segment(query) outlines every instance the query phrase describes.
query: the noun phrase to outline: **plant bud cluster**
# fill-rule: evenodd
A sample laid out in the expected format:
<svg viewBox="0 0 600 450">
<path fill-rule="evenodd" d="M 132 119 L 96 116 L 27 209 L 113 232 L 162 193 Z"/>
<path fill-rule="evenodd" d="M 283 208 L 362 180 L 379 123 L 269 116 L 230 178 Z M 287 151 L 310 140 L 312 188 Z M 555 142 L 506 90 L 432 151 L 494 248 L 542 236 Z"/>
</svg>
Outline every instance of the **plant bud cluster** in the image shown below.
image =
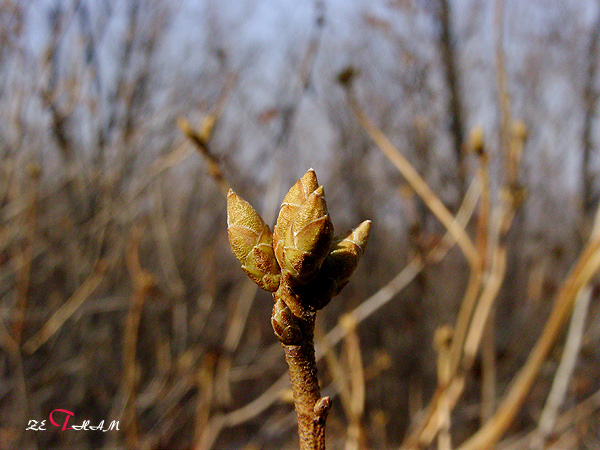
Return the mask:
<svg viewBox="0 0 600 450">
<path fill-rule="evenodd" d="M 336 295 L 340 292 L 357 266 L 367 244 L 370 230 L 370 221 L 365 221 L 354 229 L 334 237 L 334 228 L 327 209 L 323 186 L 319 186 L 314 170 L 310 170 L 292 186 L 284 198 L 273 233 L 250 204 L 230 190 L 228 194 L 227 213 L 229 241 L 234 255 L 240 261 L 246 274 L 263 289 L 274 293 L 276 302 L 272 320 L 276 335 L 284 343 L 293 341 L 298 338 L 297 328 L 294 324 L 293 316 L 302 319 L 325 306 Z"/>
</svg>

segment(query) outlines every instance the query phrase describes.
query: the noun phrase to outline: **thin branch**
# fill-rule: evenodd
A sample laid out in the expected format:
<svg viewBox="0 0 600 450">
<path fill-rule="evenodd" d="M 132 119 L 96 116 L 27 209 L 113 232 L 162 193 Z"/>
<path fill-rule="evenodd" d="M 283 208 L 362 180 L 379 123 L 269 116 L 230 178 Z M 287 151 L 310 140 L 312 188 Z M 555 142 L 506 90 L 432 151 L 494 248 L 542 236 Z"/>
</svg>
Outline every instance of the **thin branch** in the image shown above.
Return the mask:
<svg viewBox="0 0 600 450">
<path fill-rule="evenodd" d="M 127 444 L 132 448 L 139 447 L 136 410 L 137 386 L 138 374 L 136 360 L 136 353 L 139 327 L 143 306 L 151 290 L 156 285 L 153 276 L 142 268 L 139 255 L 139 246 L 143 231 L 142 227 L 134 227 L 130 235 L 126 257 L 127 266 L 134 289 L 124 328 L 123 347 L 123 390 L 126 401 L 124 413 L 124 430 Z"/>
<path fill-rule="evenodd" d="M 600 408 L 600 389 L 578 404 L 574 406 L 560 416 L 556 422 L 553 431 L 554 435 L 559 435 L 564 434 L 578 425 L 587 420 Z M 521 450 L 527 447 L 536 436 L 537 428 L 519 439 L 509 438 L 501 442 L 499 446 L 502 450 Z"/>
<path fill-rule="evenodd" d="M 570 274 L 564 282 L 557 296 L 553 309 L 539 338 L 529 355 L 525 365 L 517 375 L 493 417 L 470 438 L 460 446 L 458 450 L 481 450 L 489 448 L 500 438 L 512 422 L 528 393 L 544 361 L 562 329 L 565 322 L 571 312 L 576 295 L 583 285 L 587 284 L 600 268 L 600 236 L 593 236 L 585 248 Z"/>
<path fill-rule="evenodd" d="M 453 236 L 470 265 L 474 267 L 479 264 L 479 256 L 473 243 L 463 227 L 461 227 L 439 198 L 403 155 L 397 150 L 388 138 L 371 120 L 364 112 L 349 86 L 346 90 L 350 106 L 361 125 L 385 156 L 390 160 L 436 217 Z"/>
<path fill-rule="evenodd" d="M 464 126 L 461 113 L 463 109 L 461 102 L 457 67 L 451 30 L 451 17 L 448 0 L 439 0 L 439 6 L 440 12 L 439 17 L 441 28 L 440 44 L 442 60 L 449 92 L 449 103 L 450 131 L 453 141 L 458 170 L 458 179 L 460 199 L 464 194 L 467 173 L 464 155 Z"/>
<path fill-rule="evenodd" d="M 80 307 L 91 294 L 97 289 L 104 277 L 105 272 L 108 268 L 105 262 L 101 259 L 97 264 L 89 276 L 68 300 L 55 312 L 41 329 L 22 346 L 25 353 L 32 354 L 57 332 L 62 326 Z"/>
<path fill-rule="evenodd" d="M 599 94 L 595 88 L 596 77 L 598 62 L 598 55 L 600 36 L 600 7 L 592 29 L 587 56 L 587 69 L 585 85 L 583 95 L 583 99 L 585 106 L 582 142 L 583 146 L 582 165 L 583 211 L 585 215 L 592 211 L 593 205 L 592 193 L 594 177 L 590 165 L 591 155 L 594 147 L 592 136 L 593 127 Z"/>
<path fill-rule="evenodd" d="M 556 372 L 553 384 L 540 418 L 538 428 L 538 436 L 539 440 L 533 445 L 541 447 L 554 428 L 556 423 L 559 410 L 564 401 L 567 391 L 575 366 L 580 349 L 586 320 L 588 313 L 591 298 L 592 290 L 589 286 L 585 286 L 578 292 L 573 311 L 561 361 Z"/>
</svg>

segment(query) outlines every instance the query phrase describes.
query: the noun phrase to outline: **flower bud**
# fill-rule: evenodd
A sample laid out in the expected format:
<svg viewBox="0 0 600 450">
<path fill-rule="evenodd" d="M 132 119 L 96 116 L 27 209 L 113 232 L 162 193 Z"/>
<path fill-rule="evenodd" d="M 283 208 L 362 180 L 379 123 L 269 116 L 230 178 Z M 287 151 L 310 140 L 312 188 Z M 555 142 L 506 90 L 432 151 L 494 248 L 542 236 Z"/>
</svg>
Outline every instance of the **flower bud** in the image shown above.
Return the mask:
<svg viewBox="0 0 600 450">
<path fill-rule="evenodd" d="M 271 321 L 274 332 L 279 341 L 286 345 L 296 345 L 300 343 L 302 339 L 302 333 L 300 328 L 297 323 L 297 319 L 286 304 L 282 299 L 278 299 L 274 304 Z"/>
<path fill-rule="evenodd" d="M 230 189 L 227 198 L 227 213 L 228 235 L 233 254 L 242 263 L 242 268 L 252 280 L 258 284 L 262 289 L 272 292 L 276 291 L 280 282 L 280 270 L 274 255 L 272 244 L 272 235 L 270 230 L 258 213 L 253 209 L 251 205 L 236 194 Z"/>
<path fill-rule="evenodd" d="M 325 200 L 323 187 L 321 186 L 312 192 L 297 211 L 291 225 L 286 232 L 284 239 L 284 256 L 283 260 L 284 278 L 291 287 L 305 285 L 315 276 L 328 253 L 333 239 L 333 225 L 329 217 Z"/>
<path fill-rule="evenodd" d="M 312 168 L 307 171 L 305 175 L 296 182 L 290 189 L 283 200 L 273 233 L 274 247 L 275 254 L 278 262 L 282 266 L 284 259 L 283 255 L 284 249 L 284 241 L 285 235 L 293 220 L 296 213 L 300 207 L 306 200 L 311 193 L 317 189 L 318 185 L 316 174 Z"/>
<path fill-rule="evenodd" d="M 339 294 L 356 268 L 367 244 L 370 232 L 371 222 L 367 220 L 354 229 L 337 236 L 334 240 L 329 253 L 323 262 L 320 271 L 312 281 L 298 292 L 301 297 L 311 299 L 311 307 L 315 310 L 323 309 L 333 297 Z"/>
</svg>

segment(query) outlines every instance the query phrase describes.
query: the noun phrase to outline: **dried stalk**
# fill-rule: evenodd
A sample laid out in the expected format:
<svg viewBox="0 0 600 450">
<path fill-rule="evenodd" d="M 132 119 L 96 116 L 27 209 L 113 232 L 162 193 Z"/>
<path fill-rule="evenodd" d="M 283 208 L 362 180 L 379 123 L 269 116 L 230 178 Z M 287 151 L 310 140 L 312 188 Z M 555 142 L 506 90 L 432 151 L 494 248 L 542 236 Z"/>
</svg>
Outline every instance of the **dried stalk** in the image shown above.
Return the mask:
<svg viewBox="0 0 600 450">
<path fill-rule="evenodd" d="M 460 446 L 458 450 L 481 450 L 489 448 L 494 445 L 510 425 L 518 412 L 528 393 L 543 363 L 564 325 L 572 309 L 574 301 L 578 292 L 600 269 L 600 236 L 596 235 L 589 241 L 567 279 L 563 283 L 556 299 L 555 305 L 537 342 L 530 353 L 525 365 L 515 378 L 509 390 L 492 418 L 470 438 Z"/>
<path fill-rule="evenodd" d="M 587 420 L 600 409 L 600 389 L 578 404 L 569 409 L 558 418 L 552 432 L 556 435 L 566 434 L 576 426 Z M 499 446 L 502 450 L 521 450 L 537 438 L 537 429 L 516 440 L 512 439 L 508 439 L 500 443 Z M 564 446 L 563 448 L 573 448 Z"/>
<path fill-rule="evenodd" d="M 124 420 L 124 429 L 127 445 L 131 448 L 137 448 L 139 445 L 136 415 L 137 379 L 136 353 L 139 327 L 143 306 L 149 294 L 155 285 L 154 278 L 142 268 L 139 256 L 139 244 L 143 231 L 142 227 L 135 227 L 132 231 L 129 241 L 126 262 L 134 288 L 130 306 L 126 319 L 124 331 L 123 364 L 123 382 L 124 396 L 126 400 L 125 410 L 123 414 Z"/>
<path fill-rule="evenodd" d="M 540 418 L 535 442 L 533 443 L 532 448 L 542 448 L 545 441 L 551 433 L 555 426 L 558 413 L 567 393 L 569 382 L 574 371 L 582 340 L 584 328 L 589 308 L 592 292 L 590 286 L 586 286 L 581 289 L 577 295 L 561 360 L 555 375 L 554 381 Z"/>
<path fill-rule="evenodd" d="M 39 194 L 39 178 L 41 169 L 37 166 L 31 166 L 29 169 L 29 177 L 32 182 L 30 198 L 27 203 L 23 226 L 26 231 L 22 250 L 15 255 L 15 261 L 20 264 L 17 270 L 16 285 L 16 291 L 17 297 L 12 330 L 14 340 L 17 344 L 21 343 L 28 297 L 30 288 L 32 264 L 34 255 L 34 247 L 36 234 L 37 220 L 37 206 Z"/>
<path fill-rule="evenodd" d="M 349 85 L 345 85 L 349 104 L 361 125 L 385 156 L 390 160 L 432 212 L 456 240 L 465 257 L 471 266 L 477 266 L 479 262 L 479 256 L 473 243 L 463 227 L 461 227 L 453 216 L 438 197 L 408 161 L 394 146 L 389 139 L 371 120 L 363 111 Z"/>
<path fill-rule="evenodd" d="M 453 381 L 448 385 L 456 389 L 452 408 L 460 395 L 464 381 L 464 375 L 471 367 L 479 349 L 486 323 L 490 320 L 490 315 L 502 284 L 506 271 L 506 237 L 514 218 L 516 210 L 523 197 L 518 178 L 522 151 L 526 135 L 525 126 L 520 123 L 512 123 L 502 40 L 502 0 L 496 2 L 496 52 L 498 95 L 500 114 L 500 137 L 505 166 L 503 186 L 500 190 L 495 209 L 491 210 L 489 177 L 487 165 L 487 155 L 484 148 L 482 130 L 476 129 L 471 135 L 470 148 L 480 156 L 480 168 L 477 176 L 482 180 L 483 192 L 476 241 L 478 256 L 471 261 L 471 271 L 468 286 L 460 308 L 450 353 Z M 450 387 L 439 386 L 430 404 L 426 418 L 405 440 L 402 447 L 414 448 L 431 442 L 440 428 L 435 424 L 443 404 L 446 409 L 449 395 L 444 391 Z M 493 393 L 494 388 L 487 379 L 486 390 Z"/>
<path fill-rule="evenodd" d="M 22 346 L 25 353 L 32 354 L 57 332 L 62 326 L 81 306 L 85 301 L 99 286 L 109 265 L 103 260 L 99 260 L 92 272 L 88 277 L 69 299 L 55 312 L 41 329 Z"/>
<path fill-rule="evenodd" d="M 358 450 L 364 447 L 364 434 L 361 424 L 364 411 L 365 391 L 365 375 L 360 348 L 359 340 L 356 330 L 357 323 L 351 315 L 344 315 L 338 320 L 347 332 L 344 342 L 343 350 L 346 356 L 345 364 L 337 357 L 332 347 L 326 347 L 324 357 L 333 382 L 340 396 L 343 408 L 348 421 L 347 434 L 345 450 Z"/>
<path fill-rule="evenodd" d="M 199 399 L 196 404 L 195 419 L 195 430 L 192 448 L 196 449 L 201 447 L 203 441 L 204 441 L 211 409 L 212 398 L 214 394 L 214 374 L 216 362 L 215 356 L 209 353 L 204 359 L 197 375 L 197 383 L 199 394 Z"/>
</svg>

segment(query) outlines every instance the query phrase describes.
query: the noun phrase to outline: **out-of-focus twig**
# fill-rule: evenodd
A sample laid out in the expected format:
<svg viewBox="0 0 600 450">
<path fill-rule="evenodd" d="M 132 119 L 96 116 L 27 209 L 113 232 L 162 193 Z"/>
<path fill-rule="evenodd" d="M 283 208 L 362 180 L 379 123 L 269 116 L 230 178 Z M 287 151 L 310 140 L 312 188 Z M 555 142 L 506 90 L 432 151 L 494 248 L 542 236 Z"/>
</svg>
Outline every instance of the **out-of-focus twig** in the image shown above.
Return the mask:
<svg viewBox="0 0 600 450">
<path fill-rule="evenodd" d="M 591 237 L 569 275 L 562 284 L 550 315 L 542 332 L 530 354 L 524 366 L 517 375 L 492 418 L 481 427 L 475 434 L 459 447 L 459 450 L 482 450 L 490 447 L 497 442 L 512 422 L 528 393 L 543 363 L 564 325 L 572 309 L 577 294 L 582 287 L 587 284 L 600 268 L 600 234 L 595 233 Z M 600 214 L 597 213 L 597 222 L 600 218 Z M 594 231 L 598 231 L 595 226 Z"/>
<path fill-rule="evenodd" d="M 472 265 L 469 280 L 458 315 L 450 353 L 451 370 L 454 378 L 447 387 L 439 386 L 431 400 L 426 413 L 421 421 L 406 438 L 401 448 L 417 448 L 429 444 L 440 430 L 438 418 L 443 403 L 453 408 L 459 398 L 464 386 L 464 377 L 473 365 L 497 297 L 506 273 L 507 259 L 506 236 L 510 228 L 523 193 L 516 183 L 511 184 L 506 177 L 492 209 L 487 164 L 487 156 L 483 140 L 483 132 L 477 129 L 471 134 L 469 146 L 479 156 L 480 162 L 478 177 L 483 187 L 483 194 L 478 217 L 477 238 L 478 264 Z M 515 151 L 521 152 L 525 138 L 524 126 L 513 126 L 510 131 L 510 138 Z M 443 391 L 452 389 L 452 394 Z M 491 392 L 492 388 L 487 386 L 487 390 Z"/>
<path fill-rule="evenodd" d="M 594 172 L 590 165 L 594 148 L 593 133 L 595 119 L 597 112 L 597 105 L 600 93 L 596 87 L 596 77 L 598 69 L 598 56 L 600 44 L 600 10 L 598 10 L 592 28 L 588 50 L 586 64 L 588 65 L 583 96 L 583 100 L 585 107 L 582 135 L 582 141 L 583 151 L 581 163 L 582 197 L 582 205 L 584 214 L 590 214 L 593 210 L 593 202 Z"/>
<path fill-rule="evenodd" d="M 408 285 L 423 269 L 426 264 L 435 264 L 441 261 L 456 242 L 453 235 L 448 231 L 441 240 L 439 244 L 429 251 L 429 253 L 423 258 L 417 258 L 413 259 L 387 284 L 349 313 L 358 323 L 362 322 L 386 304 Z M 469 188 L 456 217 L 460 225 L 465 227 L 472 214 L 480 194 L 480 185 L 474 181 Z M 336 345 L 345 335 L 345 331 L 342 326 L 338 324 L 328 332 L 325 338 L 328 342 L 328 345 Z"/>
<path fill-rule="evenodd" d="M 523 198 L 523 192 L 518 179 L 522 151 L 526 136 L 525 126 L 521 123 L 512 121 L 503 46 L 503 0 L 497 0 L 495 14 L 496 36 L 496 69 L 499 107 L 500 111 L 500 140 L 505 168 L 503 184 L 493 210 L 491 206 L 487 159 L 481 130 L 474 130 L 470 138 L 470 148 L 480 157 L 480 167 L 478 175 L 484 185 L 476 241 L 478 255 L 477 264 L 471 264 L 471 272 L 468 287 L 462 302 L 458 317 L 451 350 L 451 363 L 454 380 L 449 386 L 457 386 L 452 400 L 456 402 L 462 390 L 464 375 L 471 367 L 478 351 L 488 322 L 492 315 L 493 307 L 506 273 L 507 260 L 506 237 L 515 216 L 516 211 Z M 411 448 L 431 442 L 439 428 L 435 426 L 435 418 L 439 415 L 440 399 L 446 404 L 450 397 L 443 387 L 439 387 L 430 404 L 426 420 L 409 435 L 403 445 Z M 487 376 L 484 387 L 489 415 L 495 387 L 489 372 L 493 366 L 493 340 L 488 341 L 486 366 Z"/>
<path fill-rule="evenodd" d="M 388 138 L 372 121 L 365 113 L 355 97 L 350 82 L 343 85 L 346 89 L 349 104 L 361 125 L 377 146 L 399 171 L 431 211 L 453 236 L 456 240 L 465 257 L 471 266 L 477 266 L 479 262 L 479 256 L 473 243 L 463 227 L 459 225 L 455 218 L 444 205 L 440 199 L 427 184 L 410 163 L 395 147 Z"/>
<path fill-rule="evenodd" d="M 109 264 L 104 260 L 99 260 L 93 270 L 88 277 L 66 302 L 55 312 L 41 329 L 22 346 L 25 353 L 32 354 L 58 331 L 61 327 L 80 307 L 85 301 L 98 287 L 103 279 Z"/>
<path fill-rule="evenodd" d="M 224 178 L 218 157 L 211 151 L 209 144 L 209 139 L 214 123 L 214 118 L 211 116 L 207 116 L 204 121 L 201 130 L 197 130 L 193 128 L 186 118 L 182 117 L 178 119 L 178 127 L 196 147 L 198 151 L 202 154 L 208 166 L 208 170 L 211 177 L 215 179 L 221 190 L 225 193 L 229 190 L 229 184 Z"/>
<path fill-rule="evenodd" d="M 208 170 L 211 177 L 213 177 L 225 195 L 230 188 L 229 182 L 224 177 L 219 159 L 213 152 L 210 146 L 210 140 L 215 126 L 222 114 L 235 85 L 237 78 L 234 74 L 230 74 L 227 78 L 219 97 L 213 107 L 211 112 L 205 117 L 201 125 L 200 129 L 195 129 L 185 117 L 180 117 L 177 122 L 180 131 L 194 144 L 196 148 L 203 156 L 208 166 Z"/>
<path fill-rule="evenodd" d="M 511 119 L 510 102 L 504 50 L 504 0 L 495 0 L 494 22 L 495 42 L 496 82 L 498 93 L 498 101 L 500 116 L 500 143 L 504 156 L 505 172 L 507 181 L 510 185 L 514 185 L 517 180 L 519 159 L 517 153 L 514 151 L 510 134 Z"/>
<path fill-rule="evenodd" d="M 442 392 L 439 400 L 438 425 L 440 429 L 438 437 L 438 450 L 451 450 L 452 446 L 450 430 L 451 426 L 451 403 L 448 399 L 448 391 L 447 387 L 451 383 L 452 377 L 450 353 L 453 329 L 449 326 L 442 326 L 437 328 L 434 337 L 434 346 L 437 352 L 437 371 L 438 385 L 446 387 Z"/>
<path fill-rule="evenodd" d="M 171 295 L 178 299 L 185 294 L 185 286 L 180 275 L 173 252 L 171 236 L 165 216 L 163 196 L 161 189 L 161 183 L 157 183 L 154 196 L 156 202 L 151 215 L 153 232 L 156 238 L 158 254 L 160 261 L 161 267 L 165 275 L 166 281 Z"/>
<path fill-rule="evenodd" d="M 36 232 L 37 208 L 39 193 L 39 179 L 41 170 L 38 165 L 33 165 L 29 167 L 29 177 L 32 182 L 27 208 L 27 212 L 24 218 L 25 237 L 23 247 L 16 255 L 15 260 L 19 265 L 17 271 L 17 279 L 16 290 L 17 298 L 12 331 L 15 342 L 19 345 L 21 342 L 27 304 L 27 298 L 29 293 L 33 258 L 34 254 L 34 244 Z"/>
<path fill-rule="evenodd" d="M 126 263 L 134 290 L 125 323 L 123 343 L 123 382 L 124 396 L 126 400 L 124 415 L 124 431 L 127 444 L 132 448 L 139 447 L 136 413 L 137 381 L 138 377 L 136 359 L 136 353 L 140 320 L 143 306 L 151 290 L 156 285 L 153 276 L 141 267 L 139 252 L 139 246 L 143 231 L 142 226 L 134 226 L 130 234 L 126 256 Z"/>
<path fill-rule="evenodd" d="M 478 127 L 471 131 L 468 143 L 469 149 L 478 156 L 479 164 L 477 178 L 481 186 L 481 197 L 478 210 L 476 232 L 476 247 L 479 254 L 479 265 L 471 268 L 468 284 L 459 309 L 453 333 L 450 351 L 450 365 L 452 374 L 457 373 L 463 354 L 463 348 L 473 312 L 478 300 L 484 276 L 484 270 L 489 261 L 489 227 L 491 208 L 491 198 L 488 159 L 488 155 L 484 145 L 483 130 Z"/>
<path fill-rule="evenodd" d="M 587 420 L 600 409 L 600 389 L 578 404 L 574 406 L 562 414 L 557 420 L 553 430 L 553 434 L 560 435 L 566 433 L 576 425 L 581 423 Z M 500 450 L 521 450 L 527 447 L 530 443 L 536 439 L 538 430 L 536 429 L 515 440 L 512 436 L 499 444 Z M 571 447 L 562 447 L 566 449 Z"/>
<path fill-rule="evenodd" d="M 10 427 L 14 427 L 15 430 L 14 439 L 11 439 L 11 434 L 6 432 L 6 437 L 3 437 L 3 443 L 8 447 L 18 448 L 18 443 L 25 430 L 21 423 L 25 423 L 28 409 L 28 395 L 22 356 L 17 342 L 10 336 L 9 331 L 4 322 L 0 319 L 0 346 L 7 357 L 8 362 L 14 365 L 16 379 L 14 383 L 15 395 L 14 408 L 11 412 L 11 418 L 14 422 L 8 426 L 2 425 L 5 430 Z"/>
<path fill-rule="evenodd" d="M 467 172 L 464 143 L 464 124 L 462 114 L 463 108 L 459 85 L 459 78 L 456 61 L 456 55 L 454 45 L 455 40 L 452 35 L 451 28 L 451 14 L 449 0 L 439 0 L 439 19 L 441 27 L 440 40 L 440 46 L 442 62 L 444 66 L 446 82 L 449 92 L 449 110 L 450 132 L 453 142 L 458 171 L 458 180 L 460 197 L 464 196 L 467 176 Z"/>
<path fill-rule="evenodd" d="M 591 298 L 592 290 L 589 286 L 584 286 L 577 294 L 561 360 L 555 375 L 552 387 L 539 420 L 537 438 L 532 445 L 532 448 L 542 448 L 545 441 L 554 428 L 558 415 L 559 409 L 562 404 L 567 393 L 569 382 L 573 373 L 581 345 L 584 328 L 589 308 Z"/>
<path fill-rule="evenodd" d="M 488 325 L 485 329 L 482 337 L 481 348 L 481 362 L 482 370 L 481 393 L 481 405 L 480 412 L 481 422 L 485 422 L 492 416 L 496 402 L 496 393 L 497 371 L 496 359 L 495 338 L 495 308 L 493 307 L 488 320 Z"/>
<path fill-rule="evenodd" d="M 214 372 L 216 361 L 215 355 L 210 353 L 205 356 L 197 375 L 197 382 L 199 394 L 199 398 L 196 403 L 194 436 L 192 448 L 197 449 L 201 447 L 208 422 L 210 416 L 212 399 L 214 394 Z"/>
</svg>

